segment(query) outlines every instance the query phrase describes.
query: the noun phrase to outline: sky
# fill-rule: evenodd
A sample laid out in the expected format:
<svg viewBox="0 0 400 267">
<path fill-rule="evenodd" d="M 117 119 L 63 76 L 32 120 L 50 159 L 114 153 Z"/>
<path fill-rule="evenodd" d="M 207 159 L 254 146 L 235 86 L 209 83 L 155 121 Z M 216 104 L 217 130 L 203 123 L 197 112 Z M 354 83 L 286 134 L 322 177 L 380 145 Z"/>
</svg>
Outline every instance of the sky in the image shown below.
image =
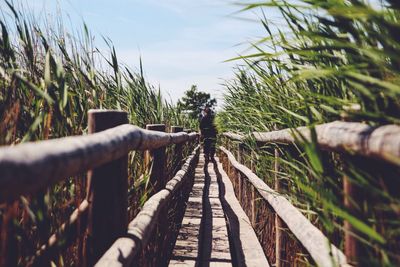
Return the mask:
<svg viewBox="0 0 400 267">
<path fill-rule="evenodd" d="M 244 53 L 249 47 L 249 42 L 266 35 L 261 24 L 257 22 L 258 16 L 253 13 L 237 13 L 241 7 L 226 0 L 80 0 L 31 0 L 27 2 L 34 12 L 50 16 L 55 14 L 56 2 L 59 8 L 70 17 L 72 28 L 81 28 L 84 20 L 96 38 L 96 45 L 100 48 L 107 48 L 102 39 L 102 35 L 112 39 L 120 61 L 135 69 L 139 67 L 139 58 L 142 58 L 145 75 L 148 81 L 155 86 L 160 86 L 164 96 L 175 102 L 194 84 L 201 90 L 208 92 L 220 102 L 224 88 L 223 82 L 233 77 L 233 67 L 241 62 L 223 62 Z"/>
</svg>

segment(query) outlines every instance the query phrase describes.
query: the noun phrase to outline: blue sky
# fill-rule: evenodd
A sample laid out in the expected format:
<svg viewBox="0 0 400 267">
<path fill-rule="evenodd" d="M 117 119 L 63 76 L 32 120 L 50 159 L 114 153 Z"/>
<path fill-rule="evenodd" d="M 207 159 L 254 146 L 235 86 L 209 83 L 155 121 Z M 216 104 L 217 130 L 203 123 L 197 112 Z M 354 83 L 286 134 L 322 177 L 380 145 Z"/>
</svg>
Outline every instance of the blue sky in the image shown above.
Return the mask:
<svg viewBox="0 0 400 267">
<path fill-rule="evenodd" d="M 146 77 L 155 86 L 160 85 L 165 97 L 170 97 L 174 102 L 193 84 L 198 85 L 199 89 L 209 92 L 220 101 L 223 88 L 222 83 L 233 76 L 232 68 L 237 63 L 223 63 L 223 61 L 236 56 L 248 48 L 248 41 L 254 40 L 265 34 L 260 24 L 256 22 L 257 16 L 251 13 L 232 15 L 241 8 L 226 0 L 110 0 L 59 0 L 58 4 L 62 11 L 69 14 L 73 27 L 80 28 L 84 19 L 96 38 L 96 43 L 100 48 L 105 47 L 101 35 L 109 37 L 115 45 L 120 60 L 135 69 L 139 64 L 139 57 L 142 57 Z M 51 0 L 32 0 L 27 3 L 36 13 L 42 11 L 45 6 L 47 16 L 53 15 L 57 1 Z M 253 23 L 246 19 L 254 19 Z"/>
</svg>

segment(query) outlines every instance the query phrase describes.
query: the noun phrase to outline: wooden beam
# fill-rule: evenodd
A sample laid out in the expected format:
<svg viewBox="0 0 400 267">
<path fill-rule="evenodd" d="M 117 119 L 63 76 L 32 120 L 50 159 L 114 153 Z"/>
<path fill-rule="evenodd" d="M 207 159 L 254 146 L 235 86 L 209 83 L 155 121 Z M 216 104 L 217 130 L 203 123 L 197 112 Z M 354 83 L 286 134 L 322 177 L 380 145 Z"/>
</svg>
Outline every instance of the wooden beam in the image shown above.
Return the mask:
<svg viewBox="0 0 400 267">
<path fill-rule="evenodd" d="M 114 243 L 100 259 L 95 266 L 108 266 L 112 267 L 121 266 L 131 266 L 135 256 L 146 247 L 157 223 L 160 219 L 158 217 L 161 211 L 169 202 L 172 197 L 184 182 L 187 178 L 187 174 L 190 169 L 193 168 L 199 155 L 199 146 L 197 146 L 193 152 L 188 158 L 180 171 L 176 174 L 174 178 L 169 181 L 164 189 L 153 195 L 144 205 L 142 209 L 136 217 L 129 223 L 127 232 L 124 237 L 117 239 Z"/>
<path fill-rule="evenodd" d="M 275 267 L 279 267 L 281 266 L 281 262 L 282 236 L 282 221 L 278 214 L 276 212 L 275 217 L 275 234 L 276 232 L 275 241 L 275 259 L 276 257 Z M 279 161 L 280 157 L 278 148 L 274 148 L 274 177 L 275 185 L 274 183 L 275 188 L 274 189 L 278 194 L 281 190 L 281 181 L 280 183 L 278 172 L 279 174 Z"/>
<path fill-rule="evenodd" d="M 22 194 L 34 193 L 63 179 L 83 173 L 89 169 L 97 167 L 103 164 L 117 159 L 133 150 L 143 150 L 154 149 L 171 144 L 195 140 L 197 137 L 197 133 L 184 133 L 170 134 L 145 130 L 135 126 L 126 124 L 94 134 L 83 136 L 78 136 L 21 144 L 16 146 L 0 148 L 0 203 L 17 199 Z"/>
<path fill-rule="evenodd" d="M 173 155 L 172 169 L 173 175 L 181 168 L 183 159 L 183 144 L 181 143 L 177 143 L 174 148 Z M 183 133 L 183 127 L 177 126 L 172 126 L 171 129 L 171 133 Z"/>
<path fill-rule="evenodd" d="M 166 182 L 165 166 L 166 164 L 166 147 L 165 146 L 149 151 L 151 159 L 150 179 L 150 185 L 152 189 L 150 191 L 150 195 L 160 191 L 165 186 Z M 146 129 L 149 130 L 161 132 L 165 132 L 166 128 L 164 124 L 151 124 L 146 126 Z"/>
<path fill-rule="evenodd" d="M 400 126 L 394 125 L 387 125 L 376 128 L 362 123 L 335 121 L 334 122 L 318 125 L 315 128 L 317 135 L 317 141 L 321 148 L 331 151 L 344 152 L 379 159 L 400 166 Z M 303 140 L 310 140 L 310 130 L 306 127 L 301 127 L 294 129 L 286 129 L 277 131 L 265 132 L 255 132 L 252 134 L 256 141 L 262 143 L 278 143 L 289 144 Z M 247 138 L 239 134 L 229 133 L 224 133 L 224 135 L 238 141 L 243 141 Z"/>
<path fill-rule="evenodd" d="M 308 252 L 318 266 L 346 266 L 347 262 L 346 258 L 342 251 L 341 251 L 329 242 L 328 238 L 317 228 L 295 207 L 284 197 L 272 189 L 266 184 L 256 175 L 249 169 L 245 166 L 237 162 L 232 153 L 227 150 L 223 147 L 219 147 L 221 151 L 226 154 L 233 167 L 242 173 L 254 187 L 263 198 L 268 202 L 278 215 L 286 224 L 291 231 Z"/>
<path fill-rule="evenodd" d="M 229 228 L 230 235 L 230 239 L 233 245 L 231 248 L 234 252 L 236 260 L 236 265 L 239 266 L 257 267 L 259 266 L 268 267 L 270 266 L 254 230 L 251 226 L 251 222 L 250 220 L 244 211 L 235 195 L 234 189 L 229 177 L 223 169 L 222 164 L 217 161 L 217 168 L 218 172 L 217 175 L 221 186 L 225 189 L 221 191 L 221 200 Z"/>
<path fill-rule="evenodd" d="M 70 245 L 85 231 L 87 224 L 87 217 L 89 204 L 85 199 L 76 210 L 75 209 L 66 223 L 62 224 L 62 226 L 58 229 L 56 233 L 51 236 L 45 244 L 40 247 L 31 263 L 28 264 L 28 266 L 45 266 L 49 261 L 51 259 L 59 255 L 60 250 L 64 249 Z"/>
<path fill-rule="evenodd" d="M 89 204 L 88 226 L 86 242 L 86 249 L 87 263 L 90 267 L 96 262 L 111 245 L 114 241 L 125 233 L 127 225 L 127 217 L 128 165 L 128 155 L 126 154 L 110 162 L 108 162 L 88 172 L 87 195 L 87 200 Z M 89 134 L 104 131 L 104 130 L 128 123 L 127 113 L 122 111 L 114 111 L 92 110 L 88 113 Z"/>
</svg>

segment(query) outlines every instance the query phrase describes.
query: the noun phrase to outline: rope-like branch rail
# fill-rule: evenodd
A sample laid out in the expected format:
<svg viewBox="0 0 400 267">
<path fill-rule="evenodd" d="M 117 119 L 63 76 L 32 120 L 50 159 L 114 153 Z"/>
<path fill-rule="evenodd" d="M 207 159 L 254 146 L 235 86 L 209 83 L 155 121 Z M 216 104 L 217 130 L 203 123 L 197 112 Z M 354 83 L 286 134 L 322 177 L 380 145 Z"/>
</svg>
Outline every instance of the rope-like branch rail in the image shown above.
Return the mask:
<svg viewBox="0 0 400 267">
<path fill-rule="evenodd" d="M 126 124 L 97 133 L 84 136 L 67 137 L 58 139 L 22 144 L 12 147 L 6 147 L 0 148 L 0 203 L 15 199 L 21 195 L 34 192 L 49 185 L 66 178 L 73 176 L 111 161 L 118 159 L 133 150 L 150 150 L 173 144 L 177 144 L 193 140 L 197 138 L 197 133 L 167 133 L 145 130 L 129 124 Z"/>
<path fill-rule="evenodd" d="M 139 214 L 129 223 L 127 232 L 125 237 L 118 238 L 96 264 L 95 266 L 130 266 L 134 258 L 141 250 L 147 246 L 155 226 L 160 222 L 158 217 L 163 208 L 167 205 L 176 192 L 188 177 L 188 172 L 194 167 L 199 155 L 199 146 L 197 146 L 192 154 L 188 158 L 180 171 L 167 183 L 166 187 L 147 200 Z"/>
<path fill-rule="evenodd" d="M 272 189 L 247 167 L 237 162 L 235 158 L 231 152 L 221 146 L 220 149 L 227 157 L 232 166 L 246 177 L 246 178 L 255 188 L 258 192 L 271 206 L 277 214 L 285 223 L 291 231 L 301 243 L 308 252 L 318 266 L 346 266 L 347 262 L 346 258 L 342 251 L 335 247 L 321 231 L 316 227 L 295 207 L 284 197 Z"/>
<path fill-rule="evenodd" d="M 87 225 L 87 219 L 89 207 L 89 204 L 87 200 L 84 200 L 79 206 L 79 207 L 75 209 L 66 223 L 62 224 L 55 234 L 51 235 L 46 244 L 42 245 L 36 253 L 29 266 L 40 266 L 45 265 L 46 260 L 52 255 L 56 254 L 60 247 L 68 247 L 71 243 L 75 241 L 78 236 L 86 229 Z M 64 240 L 61 244 L 60 239 Z"/>
<path fill-rule="evenodd" d="M 315 126 L 317 138 L 317 142 L 323 149 L 340 152 L 345 152 L 378 159 L 386 161 L 396 165 L 400 167 L 400 126 L 394 125 L 387 125 L 379 127 L 372 127 L 363 123 L 336 121 Z M 275 143 L 290 144 L 304 140 L 311 141 L 311 130 L 307 127 L 300 127 L 295 129 L 286 129 L 277 131 L 265 132 L 253 132 L 252 136 L 258 143 Z M 233 140 L 243 142 L 247 137 L 239 134 L 231 133 L 224 133 L 223 135 Z"/>
</svg>

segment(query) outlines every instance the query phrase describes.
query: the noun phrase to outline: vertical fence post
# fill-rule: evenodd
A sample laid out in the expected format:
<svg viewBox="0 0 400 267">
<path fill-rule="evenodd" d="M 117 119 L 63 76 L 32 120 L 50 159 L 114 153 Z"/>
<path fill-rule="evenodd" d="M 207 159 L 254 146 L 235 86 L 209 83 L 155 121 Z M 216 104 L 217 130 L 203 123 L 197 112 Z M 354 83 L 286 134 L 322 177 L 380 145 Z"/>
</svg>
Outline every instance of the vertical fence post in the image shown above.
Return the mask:
<svg viewBox="0 0 400 267">
<path fill-rule="evenodd" d="M 242 143 L 239 142 L 237 146 L 237 161 L 241 164 L 243 164 L 243 158 L 242 160 L 243 152 L 243 147 Z M 237 177 L 238 195 L 238 199 L 241 200 L 242 194 L 242 183 L 241 174 L 239 171 Z"/>
<path fill-rule="evenodd" d="M 275 256 L 276 260 L 275 265 L 276 267 L 280 267 L 281 266 L 280 262 L 281 254 L 281 232 L 282 224 L 281 220 L 278 215 L 279 214 L 275 214 L 275 231 L 276 235 L 275 252 Z M 279 152 L 278 148 L 274 148 L 274 157 L 275 155 L 274 164 L 274 173 L 275 187 L 275 191 L 279 193 L 281 189 L 281 187 L 278 175 L 279 169 Z"/>
<path fill-rule="evenodd" d="M 18 245 L 15 226 L 13 220 L 17 218 L 18 212 L 18 205 L 19 205 L 18 201 L 16 201 L 7 204 L 5 209 L 5 213 L 2 214 L 2 219 L 0 227 L 1 232 L 0 233 L 1 238 L 0 241 L 0 266 L 4 267 L 8 266 L 12 267 L 14 266 L 18 266 Z"/>
<path fill-rule="evenodd" d="M 162 147 L 149 151 L 150 156 L 152 160 L 150 172 L 150 184 L 152 188 L 150 196 L 155 193 L 163 189 L 167 181 L 166 180 L 167 178 L 165 174 L 166 152 L 165 154 L 166 147 Z M 146 126 L 146 130 L 151 130 L 156 131 L 165 132 L 166 128 L 165 124 L 150 124 Z"/>
<path fill-rule="evenodd" d="M 350 264 L 354 264 L 354 266 L 358 266 L 359 248 L 359 244 L 357 239 L 350 233 L 354 233 L 355 231 L 354 227 L 347 221 L 345 219 L 344 224 L 344 232 L 345 230 L 344 239 L 344 251 L 347 258 Z M 355 185 L 350 182 L 348 177 L 344 176 L 343 180 L 344 202 L 345 207 L 351 212 L 355 212 L 354 204 L 352 204 L 352 201 L 356 201 L 360 198 L 358 196 L 359 194 L 358 189 Z"/>
<path fill-rule="evenodd" d="M 181 143 L 175 145 L 173 155 L 173 172 L 172 176 L 176 174 L 176 172 L 180 169 L 182 165 L 183 155 L 183 143 Z M 171 129 L 171 133 L 176 133 L 183 132 L 183 127 L 177 126 L 172 126 Z"/>
<path fill-rule="evenodd" d="M 251 221 L 253 228 L 256 226 L 256 217 L 255 200 L 255 189 L 253 185 L 250 185 L 251 189 Z M 251 159 L 250 168 L 253 173 L 255 173 L 255 154 L 252 150 L 251 155 Z"/>
<path fill-rule="evenodd" d="M 117 238 L 125 233 L 127 225 L 127 184 L 128 172 L 127 167 L 128 159 L 128 155 L 121 157 L 121 158 L 105 164 L 88 172 L 87 191 L 87 199 L 89 203 L 88 230 L 86 244 L 87 266 L 93 266 L 96 262 L 112 244 Z M 98 132 L 124 124 L 128 123 L 127 113 L 122 111 L 104 110 L 90 110 L 88 114 L 89 134 Z"/>
</svg>

